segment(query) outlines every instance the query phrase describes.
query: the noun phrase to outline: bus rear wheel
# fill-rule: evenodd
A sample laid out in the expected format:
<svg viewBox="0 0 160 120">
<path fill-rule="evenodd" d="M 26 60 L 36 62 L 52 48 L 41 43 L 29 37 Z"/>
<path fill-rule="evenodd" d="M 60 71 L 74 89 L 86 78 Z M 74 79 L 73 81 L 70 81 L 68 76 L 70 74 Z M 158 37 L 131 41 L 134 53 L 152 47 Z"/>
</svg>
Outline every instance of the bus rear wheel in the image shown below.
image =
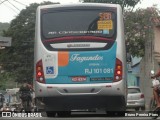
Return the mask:
<svg viewBox="0 0 160 120">
<path fill-rule="evenodd" d="M 55 117 L 56 113 L 57 112 L 46 111 L 47 117 Z"/>
<path fill-rule="evenodd" d="M 58 117 L 68 117 L 72 114 L 71 113 L 70 111 L 59 111 L 61 112 L 57 112 Z"/>
</svg>

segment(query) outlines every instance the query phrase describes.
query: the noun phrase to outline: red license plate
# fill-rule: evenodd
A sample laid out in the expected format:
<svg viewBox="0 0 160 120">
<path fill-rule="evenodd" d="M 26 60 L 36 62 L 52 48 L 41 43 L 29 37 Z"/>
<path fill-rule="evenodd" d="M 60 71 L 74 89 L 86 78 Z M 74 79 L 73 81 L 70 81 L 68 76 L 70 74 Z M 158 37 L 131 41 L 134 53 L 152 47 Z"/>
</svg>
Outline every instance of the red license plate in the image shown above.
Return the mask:
<svg viewBox="0 0 160 120">
<path fill-rule="evenodd" d="M 82 82 L 87 80 L 87 78 L 82 76 L 80 77 L 72 77 L 72 81 L 75 82 Z"/>
</svg>

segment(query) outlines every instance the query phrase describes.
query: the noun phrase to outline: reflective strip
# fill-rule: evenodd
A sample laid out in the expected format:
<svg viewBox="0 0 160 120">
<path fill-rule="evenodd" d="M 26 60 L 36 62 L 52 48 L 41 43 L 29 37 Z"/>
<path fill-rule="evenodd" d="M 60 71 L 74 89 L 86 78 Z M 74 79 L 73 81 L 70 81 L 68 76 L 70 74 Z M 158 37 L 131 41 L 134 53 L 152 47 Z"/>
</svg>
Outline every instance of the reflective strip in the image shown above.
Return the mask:
<svg viewBox="0 0 160 120">
<path fill-rule="evenodd" d="M 70 48 L 102 48 L 106 46 L 108 44 L 106 43 L 102 43 L 94 42 L 96 43 L 90 42 L 83 42 L 85 43 L 79 42 L 75 42 L 77 43 L 74 42 L 72 43 L 61 43 L 49 44 L 54 48 L 63 48 L 61 49 L 65 48 L 63 49 Z"/>
</svg>

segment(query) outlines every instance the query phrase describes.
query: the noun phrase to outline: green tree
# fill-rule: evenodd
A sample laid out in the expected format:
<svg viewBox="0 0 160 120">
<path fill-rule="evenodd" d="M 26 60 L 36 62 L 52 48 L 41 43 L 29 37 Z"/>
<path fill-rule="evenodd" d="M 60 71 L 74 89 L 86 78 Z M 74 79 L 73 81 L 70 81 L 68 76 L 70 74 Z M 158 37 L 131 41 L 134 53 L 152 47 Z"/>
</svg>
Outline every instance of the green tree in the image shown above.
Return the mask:
<svg viewBox="0 0 160 120">
<path fill-rule="evenodd" d="M 5 71 L 10 73 L 14 75 L 15 76 L 14 79 L 19 82 L 23 82 L 24 78 L 25 79 L 32 81 L 33 79 L 33 59 L 34 53 L 33 53 L 35 30 L 36 8 L 40 5 L 54 4 L 51 2 L 44 2 L 40 4 L 34 3 L 22 10 L 18 16 L 13 20 L 11 22 L 9 29 L 6 31 L 4 31 L 3 36 L 12 37 L 12 45 L 11 47 L 1 51 L 0 56 L 0 62 L 3 66 L 3 68 Z"/>
<path fill-rule="evenodd" d="M 8 81 L 12 81 L 13 80 L 15 76 L 9 72 L 1 72 L 0 77 L 0 90 L 4 90 L 9 87 Z"/>
<path fill-rule="evenodd" d="M 131 53 L 134 56 L 140 56 L 140 57 L 144 56 L 145 42 L 146 40 L 151 39 L 151 37 L 153 34 L 152 29 L 154 21 L 152 20 L 158 17 L 160 12 L 154 5 L 153 7 L 152 7 L 145 9 L 138 9 L 135 11 L 125 11 L 124 14 L 125 32 L 126 38 L 125 37 L 127 48 L 127 52 Z"/>
<path fill-rule="evenodd" d="M 3 31 L 8 29 L 10 24 L 8 23 L 1 23 L 0 21 L 0 36 L 2 36 Z"/>
<path fill-rule="evenodd" d="M 126 38 L 125 37 L 126 43 L 127 52 L 134 56 L 140 56 L 140 57 L 144 56 L 145 42 L 148 38 L 150 36 L 152 36 L 152 27 L 153 19 L 159 17 L 160 13 L 160 11 L 154 6 L 150 8 L 144 9 L 138 9 L 135 11 L 134 12 L 132 8 L 134 8 L 137 3 L 141 2 L 141 0 L 79 0 L 81 1 L 90 3 L 108 3 L 119 4 L 121 5 L 123 9 L 126 8 L 130 8 L 128 9 L 124 10 L 124 17 L 125 30 L 125 34 Z"/>
<path fill-rule="evenodd" d="M 122 7 L 123 10 L 125 7 L 135 7 L 136 4 L 142 0 L 79 0 L 81 1 L 89 3 L 91 2 L 92 3 L 107 3 L 120 4 Z"/>
</svg>

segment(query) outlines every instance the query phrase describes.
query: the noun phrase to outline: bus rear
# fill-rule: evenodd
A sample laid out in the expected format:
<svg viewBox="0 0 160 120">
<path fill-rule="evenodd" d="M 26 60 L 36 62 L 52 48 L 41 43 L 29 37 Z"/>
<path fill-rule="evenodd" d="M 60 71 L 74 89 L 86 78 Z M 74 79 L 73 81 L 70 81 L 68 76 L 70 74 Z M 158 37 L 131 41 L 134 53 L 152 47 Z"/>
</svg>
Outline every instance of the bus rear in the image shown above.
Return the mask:
<svg viewBox="0 0 160 120">
<path fill-rule="evenodd" d="M 35 67 L 34 80 L 36 99 L 44 103 L 45 105 L 46 111 L 70 111 L 76 109 L 84 109 L 103 108 L 106 110 L 125 110 L 126 102 L 126 80 L 125 69 L 126 65 L 125 60 L 125 49 L 123 27 L 123 20 L 121 7 L 119 5 L 103 4 L 79 4 L 75 5 L 54 5 L 42 6 L 37 9 L 35 45 Z"/>
</svg>

